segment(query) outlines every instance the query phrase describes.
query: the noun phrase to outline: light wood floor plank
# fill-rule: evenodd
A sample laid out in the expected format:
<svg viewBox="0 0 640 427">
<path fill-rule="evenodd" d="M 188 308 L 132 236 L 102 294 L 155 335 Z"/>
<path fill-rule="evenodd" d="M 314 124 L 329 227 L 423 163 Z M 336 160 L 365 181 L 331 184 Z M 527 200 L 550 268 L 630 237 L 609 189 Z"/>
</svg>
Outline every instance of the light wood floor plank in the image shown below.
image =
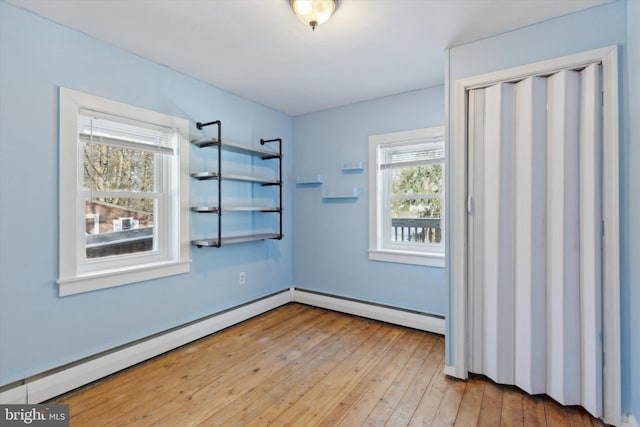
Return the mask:
<svg viewBox="0 0 640 427">
<path fill-rule="evenodd" d="M 113 404 L 118 403 L 117 417 L 109 421 L 125 425 L 134 423 L 150 423 L 161 418 L 165 412 L 171 411 L 177 406 L 181 408 L 188 408 L 195 393 L 211 384 L 220 384 L 231 368 L 243 362 L 259 360 L 260 353 L 276 349 L 281 344 L 278 340 L 281 336 L 290 344 L 296 336 L 291 334 L 292 331 L 307 331 L 327 324 L 331 321 L 331 317 L 318 317 L 309 312 L 290 318 L 278 316 L 279 321 L 272 323 L 258 335 L 251 335 L 245 340 L 244 329 L 234 327 L 224 332 L 227 339 L 219 341 L 216 334 L 205 345 L 206 351 L 197 352 L 200 358 L 186 357 L 175 358 L 168 355 L 154 359 L 150 363 L 157 365 L 153 373 L 138 377 L 134 383 L 130 383 L 118 394 L 113 397 L 103 408 L 107 414 L 112 413 Z M 78 417 L 77 422 L 83 423 L 91 420 L 91 413 L 88 420 Z M 252 346 L 252 352 L 246 352 L 248 341 Z M 99 410 L 92 412 L 100 418 L 104 418 Z M 136 395 L 137 399 L 130 399 L 131 395 Z"/>
<path fill-rule="evenodd" d="M 398 403 L 386 425 L 389 427 L 400 427 L 408 425 L 425 391 L 430 384 L 437 370 L 441 368 L 444 350 L 444 339 L 438 336 L 434 341 L 433 345 L 430 349 L 429 353 L 422 364 L 419 371 L 415 376 L 402 398 Z"/>
<path fill-rule="evenodd" d="M 526 396 L 523 399 L 523 409 L 524 425 L 528 427 L 541 427 L 547 425 L 546 418 L 544 400 L 542 397 L 536 396 Z"/>
<path fill-rule="evenodd" d="M 458 427 L 474 426 L 478 424 L 483 396 L 486 383 L 486 381 L 476 377 L 472 377 L 468 381 L 463 398 L 461 402 L 459 411 L 456 418 L 455 425 Z"/>
<path fill-rule="evenodd" d="M 385 381 L 384 378 L 380 383 L 385 384 L 380 386 L 380 390 L 384 392 L 377 400 L 364 421 L 363 424 L 370 426 L 384 426 L 389 419 L 395 408 L 409 386 L 416 373 L 422 364 L 426 355 L 431 347 L 430 343 L 434 340 L 422 334 L 417 337 L 416 347 L 406 360 L 398 359 L 396 362 L 395 371 L 389 374 L 390 379 Z M 379 396 L 372 394 L 374 399 Z"/>
<path fill-rule="evenodd" d="M 369 374 L 359 382 L 364 385 L 362 394 L 345 418 L 338 425 L 345 426 L 363 425 L 368 416 L 387 390 L 390 384 L 395 379 L 407 362 L 410 356 L 418 345 L 420 341 L 420 337 L 416 334 L 411 334 L 403 341 L 403 345 L 398 347 L 393 353 L 389 353 L 391 357 L 385 358 L 381 361 L 379 367 L 371 370 Z"/>
<path fill-rule="evenodd" d="M 309 395 L 312 402 L 315 397 L 324 396 L 322 404 L 314 404 L 311 410 L 319 418 L 318 425 L 323 426 L 335 426 L 340 422 L 358 400 L 363 390 L 357 386 L 361 383 L 361 379 L 371 371 L 379 369 L 379 362 L 388 351 L 393 351 L 394 344 L 403 338 L 403 330 L 385 325 L 386 334 L 379 344 L 360 357 L 355 357 L 343 363 L 326 378 L 322 382 L 319 388 Z"/>
<path fill-rule="evenodd" d="M 313 313 L 305 313 L 302 306 L 296 305 L 289 305 L 277 310 L 271 311 L 261 316 L 260 322 L 253 325 L 246 322 L 234 326 L 226 331 L 234 331 L 234 335 L 224 334 L 215 334 L 209 337 L 194 342 L 175 351 L 181 351 L 180 366 L 186 366 L 195 358 L 216 358 L 215 354 L 210 353 L 210 351 L 219 349 L 216 344 L 225 340 L 223 349 L 232 350 L 236 341 L 244 341 L 249 340 L 288 318 L 298 317 L 302 325 L 306 320 L 305 316 L 311 317 Z M 106 379 L 112 387 L 120 389 L 129 387 L 134 388 L 143 387 L 147 384 L 153 387 L 155 378 L 160 378 L 167 374 L 163 369 L 172 370 L 176 362 L 172 362 L 170 358 L 159 357 L 127 369 Z M 94 386 L 101 384 L 102 380 L 82 389 L 82 393 L 72 392 L 66 395 L 68 403 L 78 409 L 75 413 L 76 417 L 83 411 L 91 410 L 102 404 L 112 404 L 112 400 L 102 392 L 102 388 Z M 123 389 L 122 400 L 126 400 L 127 391 Z M 131 369 L 135 369 L 135 375 L 128 375 Z M 177 371 L 173 371 L 173 375 L 178 375 Z M 236 347 L 241 350 L 242 345 Z"/>
<path fill-rule="evenodd" d="M 302 397 L 321 379 L 334 369 L 343 360 L 350 357 L 355 352 L 366 352 L 376 345 L 386 332 L 382 330 L 381 325 L 375 322 L 358 322 L 359 328 L 342 336 L 340 340 L 332 342 L 328 340 L 317 346 L 273 375 L 258 387 L 254 388 L 244 395 L 212 416 L 210 421 L 224 421 L 230 425 L 244 425 L 254 420 L 263 419 L 263 414 L 271 408 L 276 413 L 281 413 L 287 405 L 281 405 L 279 410 L 275 409 L 279 403 L 295 401 L 297 397 Z"/>
<path fill-rule="evenodd" d="M 521 392 L 514 387 L 510 387 L 505 389 L 503 396 L 501 420 L 501 427 L 523 427 L 524 421 L 522 399 L 523 401 L 523 396 Z"/>
<path fill-rule="evenodd" d="M 562 408 L 567 410 L 570 424 L 573 427 L 587 427 L 589 426 L 598 427 L 605 425 L 589 415 L 589 413 L 581 408 L 576 406 L 577 407 Z"/>
<path fill-rule="evenodd" d="M 419 404 L 408 425 L 411 426 L 430 426 L 432 423 L 436 415 L 448 384 L 448 380 L 442 369 L 439 369 L 423 395 Z"/>
<path fill-rule="evenodd" d="M 488 382 L 485 386 L 481 407 L 480 415 L 478 421 L 478 426 L 487 427 L 493 427 L 501 425 L 502 407 L 502 402 L 503 388 L 492 382 Z"/>
<path fill-rule="evenodd" d="M 257 385 L 267 376 L 280 369 L 287 363 L 288 358 L 292 358 L 335 333 L 338 329 L 353 320 L 345 318 L 333 321 L 320 320 L 318 327 L 305 329 L 304 333 L 292 334 L 280 340 L 272 340 L 267 337 L 260 339 L 261 343 L 251 356 L 235 363 L 230 367 L 219 371 L 215 382 L 204 384 L 186 394 L 175 395 L 175 399 L 168 402 L 161 408 L 156 408 L 145 418 L 145 422 L 158 423 L 162 422 L 166 425 L 179 425 L 180 420 L 187 419 L 198 419 L 203 412 L 218 410 L 244 392 Z"/>
<path fill-rule="evenodd" d="M 369 365 L 374 363 L 402 333 L 398 330 L 384 326 L 380 329 L 383 333 L 381 338 L 376 337 L 376 342 L 374 346 L 361 346 L 353 353 L 327 374 L 323 373 L 321 378 L 314 378 L 310 381 L 305 383 L 303 389 L 293 389 L 256 418 L 255 422 L 248 424 L 256 426 L 270 424 L 287 411 L 305 410 L 309 409 L 307 405 L 300 406 L 299 400 L 304 397 L 315 403 L 314 407 L 319 412 L 336 396 L 342 395 L 344 389 L 348 389 L 352 383 L 369 370 Z"/>
<path fill-rule="evenodd" d="M 110 377 L 51 401 L 70 405 L 71 425 L 75 427 L 114 426 L 263 426 L 268 425 L 315 426 L 445 426 L 603 426 L 580 407 L 563 407 L 546 396 L 529 396 L 513 386 L 500 386 L 481 376 L 473 376 L 469 381 L 459 381 L 444 376 L 444 340 L 441 336 L 298 304 L 289 304 L 123 371 Z"/>
<path fill-rule="evenodd" d="M 449 379 L 447 388 L 441 401 L 435 417 L 431 425 L 435 427 L 451 426 L 454 425 L 467 384 L 465 381 Z"/>
<path fill-rule="evenodd" d="M 413 381 L 420 372 L 437 338 L 425 335 L 399 374 L 389 387 L 365 420 L 365 424 L 371 426 L 383 426 L 388 425 L 400 403 L 414 383 Z"/>
<path fill-rule="evenodd" d="M 554 401 L 549 399 L 550 400 L 545 400 L 545 410 L 547 425 L 561 427 L 569 427 L 570 423 L 568 417 L 568 408 L 564 408 L 560 405 Z"/>
<path fill-rule="evenodd" d="M 346 390 L 343 381 L 343 376 L 334 374 L 325 381 L 321 381 L 304 400 L 299 401 L 275 420 L 276 424 L 281 424 L 300 423 L 300 425 L 314 425 L 321 421 L 318 416 L 321 412 L 318 408 L 324 408 L 336 404 L 335 395 L 342 395 Z M 391 348 L 383 353 L 381 358 L 375 358 L 379 361 L 375 367 L 368 366 L 363 370 L 359 370 L 365 375 L 359 375 L 359 371 L 354 372 L 355 375 L 347 385 L 349 387 L 356 384 L 352 391 L 357 389 L 362 391 L 362 387 L 359 387 L 361 383 L 371 384 L 371 377 L 376 377 L 386 373 L 385 369 L 389 364 L 393 362 L 395 355 L 401 351 L 401 346 L 414 344 L 413 339 L 410 343 L 404 339 L 396 339 L 391 344 Z M 409 330 L 405 330 L 397 337 L 399 338 L 411 336 L 411 338 L 415 338 Z M 358 402 L 362 397 L 362 392 L 358 392 Z M 350 413 L 355 412 L 352 407 Z M 356 383 L 355 378 L 360 380 Z"/>
</svg>

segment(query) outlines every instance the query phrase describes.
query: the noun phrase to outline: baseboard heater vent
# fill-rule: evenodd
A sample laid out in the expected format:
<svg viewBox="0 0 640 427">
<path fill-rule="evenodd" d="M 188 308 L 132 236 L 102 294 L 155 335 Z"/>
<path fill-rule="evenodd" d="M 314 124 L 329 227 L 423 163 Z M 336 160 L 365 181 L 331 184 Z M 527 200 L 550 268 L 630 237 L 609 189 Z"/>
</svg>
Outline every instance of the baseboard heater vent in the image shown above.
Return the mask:
<svg viewBox="0 0 640 427">
<path fill-rule="evenodd" d="M 292 301 L 354 315 L 386 322 L 425 331 L 444 335 L 445 331 L 445 322 L 444 317 L 412 310 L 406 309 L 344 297 L 337 296 L 319 292 L 297 288 L 291 288 L 292 297 Z"/>
</svg>

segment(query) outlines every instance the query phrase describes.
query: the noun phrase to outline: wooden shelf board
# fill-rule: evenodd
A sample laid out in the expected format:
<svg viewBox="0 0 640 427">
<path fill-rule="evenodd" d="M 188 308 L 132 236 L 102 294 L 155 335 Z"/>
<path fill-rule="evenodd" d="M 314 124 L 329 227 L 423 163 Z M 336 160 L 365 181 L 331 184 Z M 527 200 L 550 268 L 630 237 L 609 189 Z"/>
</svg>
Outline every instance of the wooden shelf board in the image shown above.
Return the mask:
<svg viewBox="0 0 640 427">
<path fill-rule="evenodd" d="M 231 236 L 222 238 L 222 245 L 229 244 L 234 244 L 255 241 L 272 239 L 281 240 L 283 236 L 276 233 L 266 233 L 264 234 L 258 234 L 238 236 Z M 191 242 L 193 246 L 202 247 L 216 247 L 219 239 L 198 239 Z"/>
<path fill-rule="evenodd" d="M 223 150 L 243 154 L 250 155 L 264 159 L 271 159 L 280 158 L 282 155 L 271 150 L 257 147 L 252 147 L 240 144 L 235 142 L 222 140 L 221 144 L 216 138 L 210 138 L 200 138 L 191 140 L 191 143 L 196 146 L 202 148 L 220 145 Z"/>
</svg>

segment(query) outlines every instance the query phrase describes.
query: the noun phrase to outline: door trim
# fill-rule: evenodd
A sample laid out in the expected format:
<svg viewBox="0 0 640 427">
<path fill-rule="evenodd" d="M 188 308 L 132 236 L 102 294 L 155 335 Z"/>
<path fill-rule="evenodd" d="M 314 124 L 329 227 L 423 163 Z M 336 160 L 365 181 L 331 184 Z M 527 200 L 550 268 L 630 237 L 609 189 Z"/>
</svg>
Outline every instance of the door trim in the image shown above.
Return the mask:
<svg viewBox="0 0 640 427">
<path fill-rule="evenodd" d="M 603 105 L 603 303 L 603 346 L 605 363 L 603 373 L 603 421 L 615 425 L 621 424 L 621 364 L 620 333 L 620 252 L 619 221 L 619 148 L 618 53 L 617 45 L 599 49 L 458 80 L 455 83 L 455 110 L 454 114 L 455 140 L 447 140 L 456 148 L 449 151 L 454 154 L 449 160 L 449 170 L 458 171 L 454 184 L 451 203 L 456 209 L 449 209 L 449 223 L 452 229 L 449 235 L 453 237 L 449 260 L 450 272 L 449 276 L 451 305 L 454 309 L 450 318 L 453 322 L 453 367 L 448 367 L 447 373 L 459 378 L 467 378 L 468 374 L 468 243 L 467 212 L 466 205 L 468 194 L 468 139 L 467 128 L 468 90 L 501 82 L 515 81 L 534 75 L 542 75 L 568 68 L 576 68 L 594 63 L 602 63 Z"/>
</svg>

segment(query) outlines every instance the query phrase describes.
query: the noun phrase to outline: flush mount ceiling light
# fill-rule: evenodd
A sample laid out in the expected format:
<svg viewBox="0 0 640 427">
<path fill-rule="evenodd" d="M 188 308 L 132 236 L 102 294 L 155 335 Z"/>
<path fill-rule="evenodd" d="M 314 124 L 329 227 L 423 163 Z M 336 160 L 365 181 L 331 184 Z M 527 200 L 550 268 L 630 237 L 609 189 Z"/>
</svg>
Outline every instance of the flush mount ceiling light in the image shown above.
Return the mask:
<svg viewBox="0 0 640 427">
<path fill-rule="evenodd" d="M 306 25 L 310 25 L 314 32 L 317 26 L 326 22 L 331 16 L 337 7 L 338 0 L 289 0 L 291 6 L 298 19 Z"/>
</svg>

